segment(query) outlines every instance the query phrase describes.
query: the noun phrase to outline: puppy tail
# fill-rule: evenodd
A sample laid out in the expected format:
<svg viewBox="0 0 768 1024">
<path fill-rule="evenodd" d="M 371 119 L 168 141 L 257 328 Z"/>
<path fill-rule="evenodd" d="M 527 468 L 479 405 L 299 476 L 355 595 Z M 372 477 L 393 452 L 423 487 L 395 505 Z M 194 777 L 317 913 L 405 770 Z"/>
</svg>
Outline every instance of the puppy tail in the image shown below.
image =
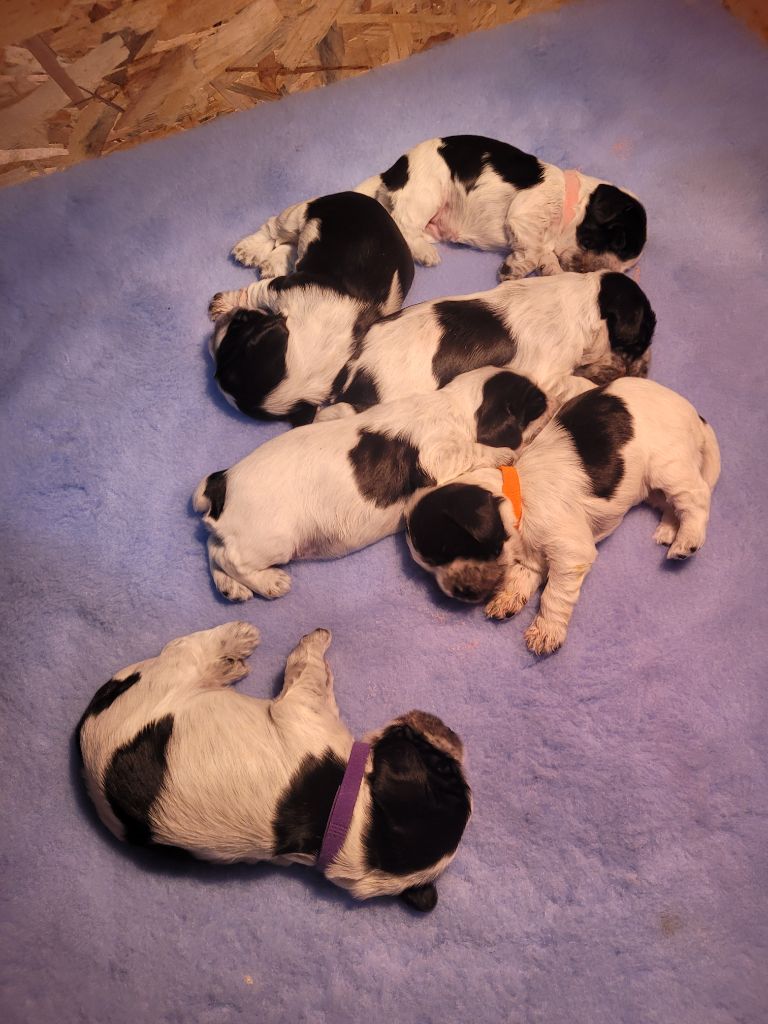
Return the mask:
<svg viewBox="0 0 768 1024">
<path fill-rule="evenodd" d="M 227 488 L 227 470 L 214 472 L 202 480 L 194 492 L 192 500 L 193 508 L 202 515 L 205 522 L 209 525 L 219 519 L 225 507 Z"/>
<path fill-rule="evenodd" d="M 699 417 L 702 425 L 703 440 L 701 473 L 709 487 L 713 489 L 719 477 L 721 469 L 721 462 L 719 445 L 713 428 L 703 417 Z"/>
</svg>

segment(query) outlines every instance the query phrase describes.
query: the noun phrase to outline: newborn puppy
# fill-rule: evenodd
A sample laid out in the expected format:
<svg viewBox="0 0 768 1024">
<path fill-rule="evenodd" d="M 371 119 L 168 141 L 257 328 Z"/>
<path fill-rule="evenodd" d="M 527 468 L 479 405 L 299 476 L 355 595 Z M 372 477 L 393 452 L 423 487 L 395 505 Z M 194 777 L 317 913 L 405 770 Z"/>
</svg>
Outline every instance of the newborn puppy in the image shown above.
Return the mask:
<svg viewBox="0 0 768 1024">
<path fill-rule="evenodd" d="M 432 910 L 438 899 L 434 883 L 453 858 L 471 812 L 471 793 L 463 775 L 463 746 L 458 736 L 431 714 L 413 710 L 364 738 L 371 750 L 358 746 L 359 782 L 330 862 L 324 835 L 353 747 L 353 736 L 340 719 L 334 695 L 332 671 L 324 656 L 332 635 L 321 628 L 304 637 L 288 658 L 282 692 L 273 700 L 256 699 L 225 688 L 247 674 L 245 660 L 259 642 L 259 631 L 246 622 L 233 622 L 171 641 L 159 656 L 124 669 L 97 691 L 80 721 L 77 732 L 87 787 L 103 823 L 119 838 L 133 843 L 174 845 L 206 860 L 317 864 L 328 879 L 360 899 L 398 894 L 418 910 Z"/>
<path fill-rule="evenodd" d="M 443 299 L 412 306 L 375 323 L 361 340 L 358 355 L 351 359 L 337 381 L 337 405 L 318 412 L 318 420 L 341 415 L 344 403 L 358 411 L 374 404 L 440 388 L 460 374 L 487 365 L 503 367 L 533 378 L 550 394 L 556 394 L 565 376 L 577 373 L 602 384 L 622 375 L 646 376 L 656 318 L 646 296 L 632 279 L 620 273 L 602 271 L 585 274 L 564 274 L 505 283 L 489 291 L 461 297 Z"/>
<path fill-rule="evenodd" d="M 597 556 L 595 544 L 615 530 L 631 507 L 645 500 L 663 512 L 653 539 L 669 548 L 668 559 L 686 559 L 704 544 L 712 491 L 720 473 L 719 447 L 713 430 L 686 399 L 653 381 L 625 378 L 587 392 L 561 408 L 510 470 L 485 470 L 469 474 L 416 500 L 407 517 L 409 545 L 416 561 L 435 576 L 444 593 L 468 601 L 490 600 L 485 609 L 490 617 L 503 618 L 516 614 L 545 579 L 539 612 L 524 636 L 531 651 L 546 655 L 562 645 L 584 579 Z"/>
<path fill-rule="evenodd" d="M 297 559 L 340 557 L 400 530 L 406 503 L 418 489 L 447 481 L 476 467 L 503 465 L 543 424 L 547 409 L 546 397 L 532 382 L 513 373 L 487 368 L 463 375 L 441 391 L 375 407 L 358 415 L 298 428 L 271 439 L 234 466 L 204 478 L 192 498 L 211 534 L 207 544 L 213 581 L 221 593 L 233 600 L 246 600 L 256 593 L 269 598 L 281 597 L 290 589 L 290 576 L 276 566 Z"/>
<path fill-rule="evenodd" d="M 397 160 L 388 170 L 361 183 L 356 190 L 376 198 L 389 210 L 402 231 L 417 262 L 431 267 L 441 260 L 433 241 L 459 242 L 481 249 L 509 252 L 499 271 L 501 280 L 524 277 L 536 269 L 547 275 L 564 270 L 586 271 L 604 269 L 623 271 L 635 264 L 646 242 L 646 213 L 634 195 L 575 170 L 564 171 L 506 143 L 474 135 L 458 135 L 424 141 Z"/>
<path fill-rule="evenodd" d="M 217 324 L 211 343 L 217 382 L 228 401 L 250 416 L 286 416 L 295 423 L 311 422 L 318 402 L 324 400 L 339 369 L 355 350 L 356 340 L 375 319 L 398 310 L 413 281 L 414 265 L 407 244 L 390 216 L 373 200 L 351 191 L 301 203 L 268 220 L 256 233 L 241 240 L 232 252 L 245 265 L 258 265 L 263 280 L 250 288 L 215 295 L 208 310 Z"/>
</svg>

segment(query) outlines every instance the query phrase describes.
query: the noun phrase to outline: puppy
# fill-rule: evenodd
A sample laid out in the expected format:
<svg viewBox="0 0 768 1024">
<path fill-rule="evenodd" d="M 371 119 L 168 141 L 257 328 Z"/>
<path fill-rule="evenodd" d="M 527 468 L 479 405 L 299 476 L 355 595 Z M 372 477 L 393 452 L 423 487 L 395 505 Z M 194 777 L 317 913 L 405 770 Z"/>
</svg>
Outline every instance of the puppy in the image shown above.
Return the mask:
<svg viewBox="0 0 768 1024">
<path fill-rule="evenodd" d="M 318 412 L 318 420 L 342 414 L 339 404 L 346 403 L 357 411 L 374 404 L 440 388 L 460 374 L 487 365 L 503 367 L 533 378 L 549 393 L 556 393 L 565 376 L 577 373 L 602 384 L 622 375 L 645 376 L 649 365 L 650 347 L 656 321 L 651 305 L 639 286 L 624 274 L 602 271 L 508 282 L 484 293 L 421 303 L 376 322 L 361 340 L 359 355 L 351 359 L 337 381 L 339 405 Z"/>
<path fill-rule="evenodd" d="M 592 389 L 561 408 L 509 471 L 487 470 L 468 474 L 419 498 L 407 516 L 408 541 L 416 562 L 435 575 L 444 593 L 469 602 L 490 600 L 485 609 L 490 618 L 504 618 L 517 613 L 546 578 L 538 614 L 524 635 L 529 648 L 536 654 L 548 654 L 562 645 L 581 586 L 597 555 L 595 544 L 614 531 L 630 508 L 645 500 L 663 512 L 653 539 L 669 548 L 668 559 L 686 559 L 704 544 L 712 491 L 720 473 L 720 454 L 714 431 L 686 399 L 654 382 L 625 377 L 603 387 Z"/>
<path fill-rule="evenodd" d="M 211 342 L 217 382 L 228 401 L 250 416 L 286 416 L 295 423 L 311 422 L 317 404 L 328 392 L 333 379 L 355 349 L 356 341 L 373 321 L 399 309 L 413 281 L 414 267 L 409 249 L 394 221 L 378 203 L 352 191 L 300 203 L 267 221 L 256 233 L 241 240 L 232 252 L 243 264 L 258 266 L 263 280 L 249 289 L 216 295 L 208 308 L 217 326 Z"/>
<path fill-rule="evenodd" d="M 636 262 L 646 241 L 646 213 L 634 195 L 575 170 L 564 171 L 506 143 L 474 135 L 459 135 L 424 141 L 397 160 L 388 170 L 361 183 L 356 190 L 376 198 L 389 210 L 402 231 L 417 262 L 431 267 L 440 261 L 434 241 L 457 242 L 488 250 L 509 252 L 499 271 L 501 280 L 524 277 L 536 269 L 547 275 L 564 269 L 580 272 L 601 269 L 624 271 Z"/>
<path fill-rule="evenodd" d="M 211 533 L 207 544 L 214 585 L 230 600 L 245 600 L 255 594 L 274 599 L 290 589 L 290 576 L 276 566 L 297 559 L 340 557 L 400 530 L 406 503 L 418 489 L 447 481 L 474 468 L 504 464 L 513 457 L 513 450 L 532 437 L 544 423 L 548 405 L 544 393 L 528 380 L 509 372 L 486 368 L 463 375 L 441 391 L 375 407 L 358 415 L 302 427 L 275 437 L 229 469 L 211 474 L 199 484 L 192 501 Z"/>
<path fill-rule="evenodd" d="M 259 642 L 259 631 L 246 622 L 233 622 L 171 641 L 159 656 L 126 668 L 97 691 L 76 729 L 87 787 L 103 823 L 119 838 L 133 843 L 174 845 L 206 860 L 315 864 L 352 748 L 353 736 L 340 719 L 334 695 L 332 670 L 324 656 L 332 635 L 321 628 L 304 637 L 288 658 L 282 692 L 273 700 L 255 699 L 225 688 L 248 673 L 244 662 Z M 365 738 L 371 749 L 360 751 L 362 779 L 339 850 L 323 870 L 328 879 L 360 899 L 398 894 L 418 910 L 432 910 L 438 900 L 434 882 L 451 862 L 471 813 L 471 793 L 463 772 L 463 747 L 459 737 L 432 714 L 412 710 Z"/>
</svg>

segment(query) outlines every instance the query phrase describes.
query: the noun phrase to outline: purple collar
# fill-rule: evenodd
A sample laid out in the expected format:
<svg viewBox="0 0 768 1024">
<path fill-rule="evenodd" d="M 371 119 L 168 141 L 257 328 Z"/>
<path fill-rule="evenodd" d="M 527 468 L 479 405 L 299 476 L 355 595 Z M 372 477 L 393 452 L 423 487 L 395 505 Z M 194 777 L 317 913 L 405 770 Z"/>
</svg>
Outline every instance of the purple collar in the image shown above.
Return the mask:
<svg viewBox="0 0 768 1024">
<path fill-rule="evenodd" d="M 324 834 L 316 865 L 318 869 L 325 871 L 339 853 L 347 836 L 364 773 L 370 747 L 369 743 L 354 741 L 341 784 L 336 794 Z"/>
</svg>

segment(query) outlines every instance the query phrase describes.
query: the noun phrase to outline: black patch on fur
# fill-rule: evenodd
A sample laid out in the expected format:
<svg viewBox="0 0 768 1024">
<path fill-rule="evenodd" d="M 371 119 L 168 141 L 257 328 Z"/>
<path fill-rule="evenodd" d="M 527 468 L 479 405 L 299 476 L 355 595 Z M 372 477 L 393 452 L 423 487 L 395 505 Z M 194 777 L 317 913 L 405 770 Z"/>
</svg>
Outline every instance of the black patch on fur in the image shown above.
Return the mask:
<svg viewBox="0 0 768 1024">
<path fill-rule="evenodd" d="M 173 716 L 169 714 L 144 726 L 130 742 L 117 749 L 112 757 L 104 777 L 104 793 L 114 813 L 124 826 L 126 841 L 144 846 L 153 840 L 150 816 L 151 809 L 162 788 L 165 779 L 167 746 L 173 729 Z"/>
<path fill-rule="evenodd" d="M 221 470 L 210 474 L 207 479 L 204 495 L 210 502 L 210 509 L 208 513 L 209 518 L 216 520 L 219 518 L 223 511 L 225 503 L 227 489 L 226 470 Z"/>
<path fill-rule="evenodd" d="M 612 185 L 599 184 L 590 197 L 584 217 L 576 230 L 576 241 L 583 250 L 599 253 L 612 252 L 622 261 L 637 258 L 645 245 L 647 229 L 645 209 L 636 199 Z"/>
<path fill-rule="evenodd" d="M 634 433 L 631 415 L 622 399 L 599 388 L 576 397 L 561 408 L 557 414 L 557 419 L 570 434 L 585 469 L 591 481 L 593 494 L 598 498 L 611 499 L 623 478 L 625 466 L 621 450 L 632 438 Z"/>
<path fill-rule="evenodd" d="M 426 494 L 410 512 L 407 522 L 407 530 L 413 546 L 423 561 L 432 566 L 447 565 L 459 558 L 475 561 L 496 561 L 509 535 L 504 527 L 499 510 L 502 499 L 480 486 L 456 483 L 450 483 Z"/>
<path fill-rule="evenodd" d="M 455 758 L 435 747 L 420 733 L 404 723 L 387 728 L 373 746 L 373 767 L 368 777 L 371 796 L 370 824 L 364 842 L 369 867 L 397 875 L 403 875 L 426 869 L 457 848 L 470 814 L 470 792 Z"/>
<path fill-rule="evenodd" d="M 476 413 L 477 441 L 488 446 L 518 448 L 522 441 L 522 433 L 526 426 L 544 413 L 546 409 L 546 395 L 527 378 L 509 371 L 501 371 L 487 380 L 483 388 L 483 397 Z"/>
<path fill-rule="evenodd" d="M 359 443 L 348 453 L 357 485 L 362 495 L 380 508 L 385 508 L 408 497 L 421 487 L 434 485 L 435 481 L 424 471 L 419 462 L 419 451 L 407 440 L 401 437 L 392 437 L 373 431 L 361 430 Z"/>
<path fill-rule="evenodd" d="M 331 386 L 330 398 L 334 400 L 337 400 L 340 393 L 345 386 L 349 375 L 349 364 L 345 364 L 339 371 L 335 378 Z"/>
<path fill-rule="evenodd" d="M 502 179 L 520 191 L 542 183 L 544 168 L 537 158 L 501 141 L 473 135 L 457 135 L 444 138 L 438 150 L 450 169 L 452 178 L 461 182 L 469 192 L 473 189 L 484 167 L 489 164 Z"/>
<path fill-rule="evenodd" d="M 485 366 L 504 366 L 515 356 L 517 345 L 501 318 L 486 303 L 479 299 L 462 300 L 447 300 L 435 303 L 434 310 L 442 332 L 439 344 L 432 361 L 432 371 L 440 389 L 460 374 Z"/>
<path fill-rule="evenodd" d="M 286 417 L 293 426 L 302 426 L 313 422 L 317 409 L 317 405 L 304 401 L 299 401 L 287 412 Z"/>
<path fill-rule="evenodd" d="M 215 355 L 215 377 L 221 389 L 233 398 L 237 406 L 243 413 L 258 418 L 264 415 L 262 405 L 268 394 L 283 381 L 286 375 L 286 354 L 289 334 L 284 317 L 264 310 L 237 309 L 234 313 Z"/>
<path fill-rule="evenodd" d="M 401 899 L 416 910 L 423 913 L 430 912 L 434 909 L 438 901 L 438 894 L 434 883 L 428 883 L 422 886 L 414 887 L 404 890 L 401 894 Z"/>
<path fill-rule="evenodd" d="M 345 192 L 317 198 L 308 204 L 306 216 L 308 220 L 318 219 L 320 223 L 320 236 L 308 245 L 303 257 L 296 265 L 297 273 L 311 275 L 342 292 L 367 303 L 383 305 L 389 295 L 393 275 L 397 273 L 403 299 L 413 283 L 414 267 L 412 255 L 398 227 L 387 212 L 376 200 L 355 192 Z"/>
<path fill-rule="evenodd" d="M 381 174 L 381 179 L 383 184 L 390 192 L 402 189 L 407 183 L 409 179 L 409 163 L 407 155 L 403 155 L 387 170 Z"/>
<path fill-rule="evenodd" d="M 363 351 L 366 337 L 371 327 L 378 319 L 378 309 L 366 308 L 359 313 L 352 330 L 353 343 L 350 353 L 350 358 L 355 359 L 359 357 Z"/>
<path fill-rule="evenodd" d="M 97 716 L 107 709 L 125 692 L 141 680 L 141 674 L 137 671 L 122 679 L 110 679 L 98 689 L 92 698 L 80 719 L 77 726 L 75 735 L 79 745 L 80 734 L 85 720 L 91 716 Z"/>
<path fill-rule="evenodd" d="M 315 855 L 319 853 L 324 833 L 336 794 L 341 784 L 345 769 L 344 761 L 329 749 L 319 758 L 313 755 L 306 755 L 293 775 L 287 788 L 278 801 L 272 825 L 275 837 L 273 857 L 299 853 Z"/>
<path fill-rule="evenodd" d="M 351 381 L 340 396 L 339 401 L 351 404 L 357 412 L 379 403 L 379 394 L 375 379 L 371 373 L 364 369 L 359 369 L 354 374 Z"/>
<path fill-rule="evenodd" d="M 606 321 L 611 349 L 620 353 L 629 360 L 639 359 L 650 346 L 656 324 L 656 317 L 646 296 L 637 284 L 627 275 L 616 272 L 609 272 L 602 275 L 598 297 L 600 316 Z"/>
<path fill-rule="evenodd" d="M 702 423 L 706 425 L 707 423 L 706 419 L 699 414 L 699 418 Z"/>
</svg>

